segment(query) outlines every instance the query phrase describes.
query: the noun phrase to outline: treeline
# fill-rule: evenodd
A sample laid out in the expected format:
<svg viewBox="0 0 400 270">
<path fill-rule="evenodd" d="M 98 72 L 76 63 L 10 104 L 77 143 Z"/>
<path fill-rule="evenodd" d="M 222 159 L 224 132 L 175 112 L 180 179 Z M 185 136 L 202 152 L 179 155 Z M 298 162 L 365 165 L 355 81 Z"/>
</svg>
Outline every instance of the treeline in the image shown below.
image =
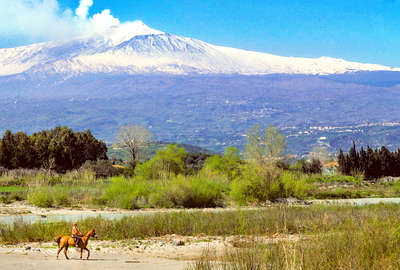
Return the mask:
<svg viewBox="0 0 400 270">
<path fill-rule="evenodd" d="M 341 149 L 338 156 L 339 169 L 342 174 L 349 175 L 359 174 L 363 173 L 366 179 L 375 179 L 386 176 L 391 176 L 395 177 L 400 176 L 400 148 L 395 152 L 390 152 L 387 148 L 383 146 L 379 149 L 374 150 L 368 146 L 365 150 L 362 146 L 358 152 L 353 141 L 353 145 L 347 155 Z"/>
<path fill-rule="evenodd" d="M 85 132 L 73 132 L 72 129 L 65 127 L 57 127 L 51 130 L 45 130 L 38 133 L 35 133 L 30 136 L 23 132 L 12 133 L 8 129 L 0 141 L 0 166 L 10 169 L 23 168 L 42 168 L 60 171 L 65 171 L 79 168 L 86 161 L 104 160 L 107 159 L 107 148 L 104 142 L 96 139 L 89 130 Z"/>
</svg>

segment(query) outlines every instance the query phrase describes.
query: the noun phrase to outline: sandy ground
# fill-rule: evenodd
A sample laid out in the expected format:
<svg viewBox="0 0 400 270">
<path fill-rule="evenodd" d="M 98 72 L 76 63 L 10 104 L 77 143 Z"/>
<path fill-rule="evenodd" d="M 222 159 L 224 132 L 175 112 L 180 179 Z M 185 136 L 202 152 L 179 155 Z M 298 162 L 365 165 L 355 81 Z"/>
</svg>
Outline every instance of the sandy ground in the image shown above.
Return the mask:
<svg viewBox="0 0 400 270">
<path fill-rule="evenodd" d="M 60 253 L 59 260 L 56 260 L 57 247 L 56 243 L 47 242 L 43 243 L 23 243 L 15 245 L 0 245 L 0 269 L 4 270 L 15 269 L 21 269 L 25 270 L 34 269 L 43 269 L 47 270 L 62 269 L 94 269 L 98 270 L 115 269 L 141 269 L 145 270 L 158 269 L 185 269 L 207 249 L 216 252 L 216 256 L 222 254 L 226 248 L 241 248 L 252 244 L 254 241 L 268 243 L 285 240 L 292 241 L 297 241 L 300 237 L 292 235 L 278 235 L 270 237 L 232 236 L 227 237 L 217 236 L 189 236 L 168 235 L 161 237 L 150 238 L 144 239 L 134 239 L 122 241 L 90 241 L 88 246 L 91 253 L 89 260 L 79 260 L 80 254 L 78 249 L 71 247 L 68 251 L 68 255 L 71 260 L 66 260 L 64 254 Z M 84 252 L 82 257 L 85 259 L 88 253 Z"/>
<path fill-rule="evenodd" d="M 23 243 L 15 245 L 0 245 L 0 269 L 4 270 L 13 269 L 43 269 L 47 270 L 62 269 L 94 269 L 98 270 L 113 269 L 144 269 L 148 270 L 155 269 L 184 269 L 197 258 L 201 255 L 204 249 L 208 248 L 218 250 L 222 250 L 229 242 L 234 240 L 234 237 L 229 238 L 201 236 L 199 237 L 186 237 L 174 235 L 168 235 L 163 237 L 143 239 L 135 239 L 123 241 L 89 241 L 89 247 L 91 254 L 89 260 L 79 260 L 80 254 L 78 249 L 71 247 L 68 251 L 68 255 L 71 260 L 66 260 L 64 254 L 60 253 L 59 260 L 56 260 L 57 244 L 52 242 L 40 243 Z M 82 257 L 85 259 L 88 253 L 84 252 Z"/>
<path fill-rule="evenodd" d="M 55 243 L 29 243 L 12 246 L 0 246 L 0 269 L 4 270 L 15 269 L 24 269 L 22 270 L 37 269 L 51 270 L 60 269 L 94 269 L 98 270 L 115 269 L 141 269 L 145 270 L 158 269 L 184 269 L 191 263 L 190 259 L 196 257 L 197 252 L 193 253 L 190 246 L 176 246 L 172 243 L 166 244 L 153 240 L 132 240 L 124 242 L 106 241 L 90 241 L 89 246 L 91 254 L 89 260 L 86 260 L 87 253 L 84 251 L 83 256 L 84 260 L 79 259 L 80 255 L 79 250 L 73 247 L 69 248 L 68 253 L 70 260 L 67 261 L 62 251 L 57 261 L 56 257 L 57 247 Z M 200 249 L 195 249 L 199 251 L 201 255 Z"/>
<path fill-rule="evenodd" d="M 26 270 L 41 269 L 45 270 L 68 269 L 102 270 L 109 269 L 120 269 L 122 270 L 127 269 L 150 270 L 163 269 L 167 270 L 178 269 L 185 269 L 188 263 L 189 262 L 157 258 L 148 258 L 141 256 L 136 256 L 113 254 L 93 254 L 93 257 L 89 260 L 79 260 L 79 254 L 76 252 L 71 252 L 71 259 L 68 261 L 64 259 L 56 260 L 54 254 L 39 252 L 37 254 L 27 253 L 20 254 L 16 253 L 7 254 L 3 253 L 0 253 L 0 268 L 3 270 L 17 270 L 21 269 Z"/>
</svg>

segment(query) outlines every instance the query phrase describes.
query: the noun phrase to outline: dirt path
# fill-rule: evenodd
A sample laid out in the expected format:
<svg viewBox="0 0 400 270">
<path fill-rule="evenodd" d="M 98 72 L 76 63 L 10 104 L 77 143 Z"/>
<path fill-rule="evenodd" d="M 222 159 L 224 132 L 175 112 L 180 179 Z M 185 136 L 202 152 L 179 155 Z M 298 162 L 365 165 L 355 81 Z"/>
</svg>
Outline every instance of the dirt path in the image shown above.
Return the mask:
<svg viewBox="0 0 400 270">
<path fill-rule="evenodd" d="M 60 269 L 93 269 L 97 270 L 116 269 L 141 269 L 145 270 L 158 269 L 184 269 L 194 260 L 199 257 L 204 249 L 208 247 L 219 249 L 223 248 L 227 243 L 225 238 L 219 237 L 186 237 L 175 235 L 161 237 L 142 239 L 135 239 L 120 241 L 90 241 L 89 246 L 91 255 L 89 260 L 79 260 L 80 254 L 78 249 L 71 247 L 68 251 L 68 255 L 72 260 L 66 260 L 64 254 L 60 253 L 59 260 L 56 260 L 57 244 L 53 242 L 33 243 L 22 243 L 14 245 L 0 245 L 0 270 L 17 269 L 24 269 L 22 270 L 37 269 L 51 270 Z M 86 258 L 87 254 L 85 251 L 82 258 Z"/>
<path fill-rule="evenodd" d="M 43 243 L 23 243 L 16 245 L 4 245 L 0 246 L 0 269 L 4 270 L 19 269 L 25 270 L 36 269 L 52 270 L 59 269 L 92 269 L 97 270 L 120 269 L 141 269 L 145 270 L 160 269 L 184 269 L 200 251 L 198 248 L 193 254 L 191 246 L 177 246 L 170 244 L 158 244 L 160 240 L 143 240 L 143 242 L 133 241 L 126 242 L 124 241 L 92 241 L 89 244 L 91 255 L 89 260 L 85 260 L 87 253 L 83 253 L 84 260 L 79 259 L 80 255 L 79 250 L 72 247 L 68 249 L 68 255 L 71 260 L 66 260 L 64 254 L 60 253 L 59 260 L 56 259 L 57 245 L 51 242 Z"/>
<path fill-rule="evenodd" d="M 188 265 L 188 261 L 181 261 L 158 258 L 154 258 L 139 256 L 111 254 L 98 254 L 94 253 L 90 260 L 79 260 L 79 253 L 74 251 L 69 253 L 71 258 L 72 259 L 68 261 L 63 257 L 58 260 L 55 257 L 55 252 L 45 253 L 46 252 L 28 253 L 0 253 L 0 269 L 5 270 L 14 270 L 18 269 L 27 270 L 35 270 L 39 269 L 46 270 L 68 269 L 101 270 L 115 269 L 122 270 L 126 269 L 149 270 L 156 270 L 160 269 L 167 270 L 184 269 Z"/>
</svg>

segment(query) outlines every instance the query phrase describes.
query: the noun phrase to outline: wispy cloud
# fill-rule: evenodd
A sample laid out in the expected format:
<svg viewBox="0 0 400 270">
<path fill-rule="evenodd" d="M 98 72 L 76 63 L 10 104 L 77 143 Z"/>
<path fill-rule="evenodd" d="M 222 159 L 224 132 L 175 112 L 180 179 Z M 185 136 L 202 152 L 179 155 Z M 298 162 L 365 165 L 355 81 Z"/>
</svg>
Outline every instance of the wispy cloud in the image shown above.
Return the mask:
<svg viewBox="0 0 400 270">
<path fill-rule="evenodd" d="M 89 9 L 93 4 L 93 0 L 80 0 L 78 8 L 74 11 L 70 9 L 61 9 L 57 0 L 0 0 L 0 39 L 5 40 L 15 38 L 29 42 L 45 41 L 62 39 L 99 32 L 104 32 L 112 26 L 120 25 L 119 19 L 114 17 L 108 9 L 89 17 Z"/>
</svg>

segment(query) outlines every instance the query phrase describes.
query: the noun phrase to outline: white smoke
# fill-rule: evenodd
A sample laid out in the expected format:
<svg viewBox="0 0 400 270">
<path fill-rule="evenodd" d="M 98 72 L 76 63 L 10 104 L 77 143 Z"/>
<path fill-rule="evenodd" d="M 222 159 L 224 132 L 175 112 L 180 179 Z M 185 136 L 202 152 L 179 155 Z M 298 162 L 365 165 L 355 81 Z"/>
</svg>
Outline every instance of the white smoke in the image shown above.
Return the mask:
<svg viewBox="0 0 400 270">
<path fill-rule="evenodd" d="M 99 13 L 89 16 L 89 9 L 93 4 L 93 0 L 80 0 L 79 5 L 75 12 L 70 9 L 61 10 L 58 0 L 0 0 L 0 44 L 7 43 L 8 40 L 17 40 L 21 43 L 28 43 L 72 38 L 78 36 L 87 35 L 106 32 L 111 27 L 121 25 L 120 20 L 112 15 L 110 10 L 106 9 Z"/>
<path fill-rule="evenodd" d="M 89 27 L 90 27 L 92 31 L 96 32 L 101 33 L 114 26 L 116 26 L 120 25 L 120 20 L 112 16 L 110 11 L 111 10 L 108 9 L 104 10 L 100 13 L 96 14 L 93 15 L 89 22 Z"/>
<path fill-rule="evenodd" d="M 88 15 L 89 11 L 89 8 L 93 5 L 93 1 L 91 0 L 80 0 L 80 3 L 78 7 L 75 12 L 76 16 L 81 19 L 86 19 Z"/>
</svg>

